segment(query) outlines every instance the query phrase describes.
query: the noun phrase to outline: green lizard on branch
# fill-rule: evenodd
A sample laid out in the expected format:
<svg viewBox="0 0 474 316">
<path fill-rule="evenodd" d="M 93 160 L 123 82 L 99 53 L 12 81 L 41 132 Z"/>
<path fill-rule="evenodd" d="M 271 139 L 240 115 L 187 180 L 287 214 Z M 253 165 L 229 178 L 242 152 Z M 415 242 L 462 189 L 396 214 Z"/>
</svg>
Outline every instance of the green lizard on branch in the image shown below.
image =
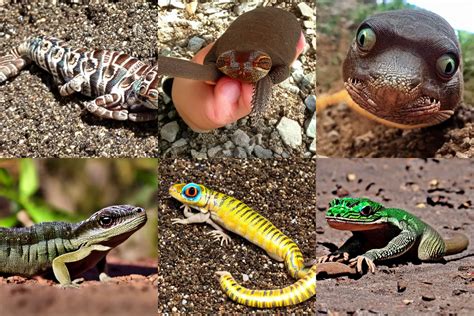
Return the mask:
<svg viewBox="0 0 474 316">
<path fill-rule="evenodd" d="M 13 274 L 27 276 L 47 274 L 51 269 L 61 286 L 77 286 L 75 281 L 71 281 L 71 276 L 76 276 L 96 266 L 100 273 L 100 280 L 103 281 L 109 278 L 105 272 L 106 268 L 106 256 L 109 251 L 123 242 L 146 223 L 147 218 L 144 208 L 128 205 L 120 205 L 107 207 L 98 211 L 87 219 L 79 223 L 51 222 L 46 222 L 23 228 L 0 228 L 0 274 Z"/>
<path fill-rule="evenodd" d="M 371 272 L 375 272 L 375 262 L 396 258 L 407 255 L 422 261 L 440 261 L 445 256 L 462 252 L 469 246 L 469 239 L 464 235 L 459 233 L 448 239 L 443 239 L 436 230 L 415 216 L 402 209 L 386 208 L 381 204 L 366 198 L 353 198 L 347 197 L 332 200 L 326 214 L 326 219 L 330 227 L 341 230 L 350 230 L 354 234 L 335 252 L 317 259 L 321 263 L 328 261 L 349 262 L 350 266 L 355 267 L 359 273 L 363 273 L 363 265 L 366 264 Z"/>
</svg>

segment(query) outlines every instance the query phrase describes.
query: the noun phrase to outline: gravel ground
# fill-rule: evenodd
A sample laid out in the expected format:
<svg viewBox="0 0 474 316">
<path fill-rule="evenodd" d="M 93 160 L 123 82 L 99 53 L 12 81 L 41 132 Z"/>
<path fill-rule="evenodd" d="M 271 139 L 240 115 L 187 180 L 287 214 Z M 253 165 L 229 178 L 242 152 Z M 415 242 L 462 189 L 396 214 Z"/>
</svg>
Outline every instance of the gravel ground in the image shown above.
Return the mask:
<svg viewBox="0 0 474 316">
<path fill-rule="evenodd" d="M 310 122 L 313 115 L 315 72 L 315 15 L 314 2 L 300 3 L 306 10 L 298 8 L 293 1 L 278 1 L 277 7 L 289 10 L 300 20 L 307 44 L 305 52 L 292 67 L 292 76 L 283 83 L 274 87 L 272 102 L 259 122 L 252 116 L 244 118 L 235 123 L 209 133 L 194 133 L 178 116 L 169 97 L 163 93 L 160 102 L 160 109 L 159 123 L 162 134 L 159 142 L 160 152 L 165 157 L 173 157 L 177 156 L 198 158 L 227 157 L 245 158 L 249 156 L 264 158 L 298 156 L 312 156 L 315 152 L 315 118 Z M 160 22 L 159 30 L 160 54 L 190 59 L 199 49 L 216 40 L 239 14 L 261 5 L 264 1 L 255 0 L 251 1 L 213 1 L 198 4 L 196 14 L 189 14 L 182 1 L 171 1 L 175 5 L 170 5 L 165 1 L 159 6 Z M 290 119 L 292 126 L 283 131 L 278 131 L 276 126 Z M 309 104 L 310 111 L 304 104 Z M 286 137 L 292 140 L 285 142 Z"/>
<path fill-rule="evenodd" d="M 159 235 L 159 246 L 160 256 L 158 281 L 160 285 L 158 311 L 163 313 L 180 312 L 211 314 L 216 313 L 305 313 L 314 314 L 314 298 L 296 306 L 263 311 L 237 304 L 227 298 L 221 290 L 214 272 L 220 270 L 230 271 L 238 281 L 247 287 L 265 289 L 284 287 L 295 282 L 286 272 L 283 265 L 268 257 L 264 251 L 235 234 L 231 234 L 232 242 L 229 246 L 221 246 L 207 235 L 211 229 L 202 224 L 190 225 L 171 225 L 171 218 L 183 218 L 178 202 L 168 198 L 167 190 L 172 183 L 183 182 L 200 182 L 243 201 L 268 219 L 298 244 L 306 260 L 314 259 L 315 239 L 315 160 L 295 159 L 266 160 L 254 159 L 219 159 L 198 161 L 174 160 L 169 159 L 162 161 L 160 169 L 161 185 L 159 215 L 160 220 Z M 250 275 L 250 281 L 242 282 L 242 274 Z"/>
<path fill-rule="evenodd" d="M 0 156 L 7 157 L 156 157 L 158 152 L 157 122 L 137 123 L 102 120 L 87 112 L 81 103 L 89 99 L 77 94 L 66 98 L 61 97 L 50 75 L 33 64 L 15 78 L 0 85 Z M 157 10 L 149 4 L 114 3 L 87 6 L 62 4 L 54 5 L 32 5 L 11 4 L 0 7 L 0 56 L 21 43 L 27 37 L 33 35 L 49 35 L 64 39 L 73 46 L 97 49 L 107 49 L 123 51 L 150 63 L 156 58 L 158 18 Z"/>
<path fill-rule="evenodd" d="M 351 233 L 330 228 L 324 219 L 324 213 L 330 200 L 338 196 L 347 195 L 369 197 L 388 206 L 405 209 L 430 224 L 445 237 L 449 237 L 453 232 L 460 232 L 468 236 L 471 242 L 469 248 L 461 254 L 446 257 L 448 263 L 424 263 L 378 264 L 376 273 L 353 279 L 347 277 L 318 280 L 317 314 L 392 314 L 397 315 L 426 313 L 472 315 L 474 311 L 474 232 L 473 193 L 474 161 L 461 159 L 422 160 L 415 159 L 319 159 L 317 175 L 317 244 L 316 253 L 318 257 L 327 254 L 341 245 L 350 237 Z"/>
</svg>

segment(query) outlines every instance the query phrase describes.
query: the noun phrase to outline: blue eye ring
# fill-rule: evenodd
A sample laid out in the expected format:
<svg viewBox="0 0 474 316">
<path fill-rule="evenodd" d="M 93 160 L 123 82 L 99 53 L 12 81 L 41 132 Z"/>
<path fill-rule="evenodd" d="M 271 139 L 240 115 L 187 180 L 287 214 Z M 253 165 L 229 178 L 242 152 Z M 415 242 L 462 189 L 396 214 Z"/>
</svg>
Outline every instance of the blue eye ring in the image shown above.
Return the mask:
<svg viewBox="0 0 474 316">
<path fill-rule="evenodd" d="M 201 189 L 199 185 L 194 183 L 190 183 L 186 185 L 185 185 L 182 190 L 181 193 L 182 196 L 187 199 L 193 201 L 195 201 L 199 199 L 201 195 Z"/>
</svg>

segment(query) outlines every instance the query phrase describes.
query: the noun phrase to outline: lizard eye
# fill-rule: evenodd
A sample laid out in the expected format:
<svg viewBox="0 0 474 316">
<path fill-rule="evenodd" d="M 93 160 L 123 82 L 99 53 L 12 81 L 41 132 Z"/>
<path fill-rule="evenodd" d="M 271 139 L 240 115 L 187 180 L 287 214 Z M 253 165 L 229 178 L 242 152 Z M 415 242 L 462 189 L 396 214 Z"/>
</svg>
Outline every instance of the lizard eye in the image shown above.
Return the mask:
<svg viewBox="0 0 474 316">
<path fill-rule="evenodd" d="M 148 96 L 152 99 L 157 99 L 158 97 L 158 93 L 156 91 L 152 91 L 148 93 Z"/>
<path fill-rule="evenodd" d="M 457 69 L 457 63 L 455 57 L 451 54 L 445 54 L 443 55 L 437 59 L 436 66 L 437 71 L 439 75 L 443 78 L 448 79 L 452 77 L 456 71 Z"/>
<path fill-rule="evenodd" d="M 185 198 L 193 200 L 197 200 L 199 198 L 201 191 L 200 187 L 197 184 L 191 183 L 183 187 L 182 194 Z"/>
<path fill-rule="evenodd" d="M 99 223 L 101 227 L 106 228 L 110 226 L 111 226 L 112 222 L 112 217 L 111 217 L 108 215 L 101 215 L 99 219 Z"/>
<path fill-rule="evenodd" d="M 367 52 L 371 50 L 375 44 L 376 42 L 376 37 L 375 33 L 370 27 L 366 26 L 366 27 L 361 28 L 358 33 L 356 39 L 358 46 L 362 51 Z"/>
<path fill-rule="evenodd" d="M 369 205 L 365 206 L 360 210 L 360 214 L 364 216 L 366 216 L 371 215 L 372 211 L 372 209 Z"/>
</svg>

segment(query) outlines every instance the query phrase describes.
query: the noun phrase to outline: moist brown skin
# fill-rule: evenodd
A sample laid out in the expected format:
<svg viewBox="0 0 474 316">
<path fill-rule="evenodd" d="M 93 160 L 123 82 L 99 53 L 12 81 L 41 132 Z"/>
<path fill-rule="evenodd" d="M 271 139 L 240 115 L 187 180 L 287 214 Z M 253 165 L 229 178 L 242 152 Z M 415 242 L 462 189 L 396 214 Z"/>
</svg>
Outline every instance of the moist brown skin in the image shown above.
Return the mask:
<svg viewBox="0 0 474 316">
<path fill-rule="evenodd" d="M 252 56 L 249 52 L 261 52 L 256 56 L 268 55 L 271 59 L 271 67 L 268 73 L 256 82 L 252 102 L 253 109 L 260 111 L 268 102 L 271 96 L 271 86 L 281 82 L 289 76 L 289 68 L 296 54 L 296 47 L 302 30 L 294 15 L 284 10 L 271 7 L 261 7 L 243 14 L 236 19 L 215 43 L 205 58 L 204 65 L 189 65 L 191 62 L 165 57 L 159 57 L 160 73 L 165 75 L 198 80 L 215 81 L 224 75 L 216 66 L 219 56 L 230 51 L 238 57 L 245 55 Z M 248 83 L 248 78 L 233 77 Z"/>
<path fill-rule="evenodd" d="M 424 10 L 397 10 L 380 13 L 367 18 L 359 27 L 357 33 L 366 27 L 370 27 L 374 32 L 376 37 L 375 45 L 368 51 L 363 51 L 357 43 L 357 34 L 342 67 L 345 86 L 351 97 L 361 108 L 382 119 L 409 127 L 419 127 L 437 124 L 449 118 L 462 99 L 463 84 L 460 47 L 454 31 L 447 21 L 434 13 Z M 436 65 L 438 58 L 445 54 L 450 54 L 456 61 L 457 70 L 453 75 L 448 77 L 440 75 Z"/>
</svg>

